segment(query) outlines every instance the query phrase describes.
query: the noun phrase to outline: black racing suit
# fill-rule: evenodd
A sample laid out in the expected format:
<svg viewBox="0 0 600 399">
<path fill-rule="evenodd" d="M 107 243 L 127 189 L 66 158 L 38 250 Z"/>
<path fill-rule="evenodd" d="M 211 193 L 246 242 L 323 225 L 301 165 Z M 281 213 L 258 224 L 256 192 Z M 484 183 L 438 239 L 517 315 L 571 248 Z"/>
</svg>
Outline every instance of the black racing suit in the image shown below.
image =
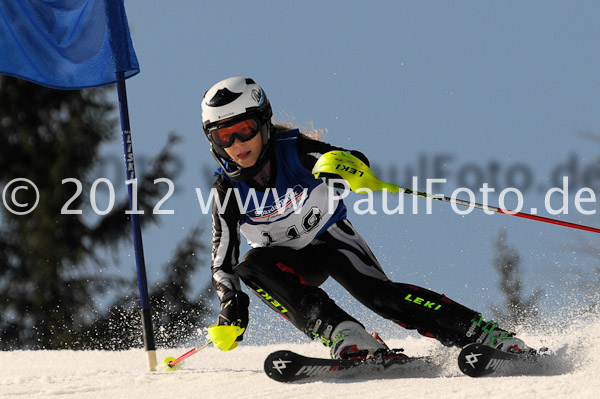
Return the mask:
<svg viewBox="0 0 600 399">
<path fill-rule="evenodd" d="M 321 233 L 307 245 L 299 249 L 280 246 L 266 246 L 254 248 L 247 252 L 242 262 L 238 263 L 240 239 L 239 235 L 241 215 L 238 203 L 231 196 L 221 213 L 213 201 L 213 256 L 212 269 L 213 283 L 221 300 L 241 289 L 239 278 L 270 307 L 279 312 L 309 337 L 319 339 L 328 344 L 332 330 L 342 321 L 355 319 L 342 309 L 319 287 L 328 277 L 332 277 L 362 304 L 381 316 L 406 328 L 418 330 L 421 334 L 436 338 L 445 345 L 463 346 L 475 340 L 468 331 L 475 321 L 479 321 L 479 314 L 451 300 L 445 296 L 417 286 L 390 281 L 366 243 L 347 219 L 340 220 Z M 340 148 L 300 135 L 297 140 L 296 149 L 301 164 L 310 172 L 320 155 Z M 227 190 L 232 188 L 232 183 L 220 174 L 214 185 L 219 201 L 223 203 Z M 359 152 L 351 153 L 368 164 L 368 160 Z M 275 181 L 276 175 L 269 178 L 271 183 Z M 258 189 L 265 189 L 251 182 Z M 277 169 L 271 164 L 271 170 Z"/>
</svg>

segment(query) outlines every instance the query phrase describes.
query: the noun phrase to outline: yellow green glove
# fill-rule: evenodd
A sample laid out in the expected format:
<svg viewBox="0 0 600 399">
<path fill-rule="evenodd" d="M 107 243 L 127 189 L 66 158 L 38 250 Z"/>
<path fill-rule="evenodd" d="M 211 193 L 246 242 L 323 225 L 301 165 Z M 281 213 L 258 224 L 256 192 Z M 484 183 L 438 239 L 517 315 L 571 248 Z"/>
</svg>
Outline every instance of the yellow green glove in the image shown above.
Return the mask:
<svg viewBox="0 0 600 399">
<path fill-rule="evenodd" d="M 214 346 L 224 351 L 228 351 L 236 348 L 238 344 L 236 340 L 238 336 L 242 335 L 245 329 L 241 327 L 234 325 L 213 325 L 208 328 L 209 339 L 213 344 Z"/>
<path fill-rule="evenodd" d="M 357 192 L 364 191 L 364 189 L 369 189 L 375 191 L 386 189 L 393 194 L 397 192 L 401 189 L 398 185 L 387 183 L 379 180 L 366 164 L 365 164 L 358 158 L 346 152 L 337 150 L 325 153 L 318 159 L 312 171 L 315 178 L 319 178 L 322 174 L 329 175 L 333 174 L 341 177 L 347 182 L 351 190 Z"/>
</svg>

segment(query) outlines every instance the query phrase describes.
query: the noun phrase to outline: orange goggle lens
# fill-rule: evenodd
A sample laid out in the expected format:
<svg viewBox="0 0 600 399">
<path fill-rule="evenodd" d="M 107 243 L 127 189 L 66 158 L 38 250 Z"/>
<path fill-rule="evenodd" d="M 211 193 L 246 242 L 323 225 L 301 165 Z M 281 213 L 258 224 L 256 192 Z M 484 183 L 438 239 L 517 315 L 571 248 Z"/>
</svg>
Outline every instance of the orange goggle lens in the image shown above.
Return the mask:
<svg viewBox="0 0 600 399">
<path fill-rule="evenodd" d="M 211 137 L 214 143 L 224 148 L 230 147 L 236 138 L 243 142 L 250 140 L 259 132 L 259 125 L 257 121 L 253 119 L 250 119 L 241 121 L 229 126 L 222 127 L 218 126 L 210 131 Z"/>
</svg>

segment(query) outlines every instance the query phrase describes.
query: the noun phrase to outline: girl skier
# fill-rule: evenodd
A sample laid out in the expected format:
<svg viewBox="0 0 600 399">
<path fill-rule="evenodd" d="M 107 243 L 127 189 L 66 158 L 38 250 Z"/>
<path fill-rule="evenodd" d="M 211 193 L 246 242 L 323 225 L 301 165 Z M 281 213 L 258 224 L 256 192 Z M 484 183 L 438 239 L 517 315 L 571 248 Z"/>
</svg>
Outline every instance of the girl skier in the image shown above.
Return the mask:
<svg viewBox="0 0 600 399">
<path fill-rule="evenodd" d="M 349 151 L 308 137 L 298 131 L 271 123 L 272 109 L 263 89 L 250 78 L 232 77 L 217 83 L 206 92 L 202 102 L 203 129 L 210 144 L 210 150 L 220 167 L 216 172 L 215 191 L 212 212 L 212 279 L 221 303 L 217 325 L 236 325 L 247 328 L 249 298 L 242 290 L 240 280 L 269 306 L 284 316 L 308 337 L 320 340 L 330 348 L 331 358 L 353 358 L 385 355 L 389 351 L 382 340 L 369 334 L 361 323 L 338 306 L 319 286 L 329 277 L 333 278 L 361 303 L 379 315 L 402 326 L 438 340 L 446 346 L 462 346 L 476 341 L 507 351 L 522 351 L 530 349 L 520 340 L 491 322 L 484 322 L 479 313 L 453 301 L 444 295 L 413 285 L 390 281 L 366 243 L 347 219 L 344 203 L 333 195 L 326 179 L 316 179 L 311 172 L 319 157 L 331 151 L 345 151 L 368 165 L 368 159 L 358 151 Z M 252 247 L 239 263 L 240 231 Z M 302 204 L 300 212 L 292 204 Z M 235 344 L 221 350 L 234 349 Z"/>
</svg>

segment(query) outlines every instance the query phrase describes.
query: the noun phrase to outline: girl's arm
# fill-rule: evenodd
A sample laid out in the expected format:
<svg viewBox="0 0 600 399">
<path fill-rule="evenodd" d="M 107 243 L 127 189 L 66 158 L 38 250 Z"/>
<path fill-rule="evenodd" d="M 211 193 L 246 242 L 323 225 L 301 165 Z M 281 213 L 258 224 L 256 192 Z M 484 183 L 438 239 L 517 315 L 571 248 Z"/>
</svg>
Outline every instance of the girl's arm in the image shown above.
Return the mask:
<svg viewBox="0 0 600 399">
<path fill-rule="evenodd" d="M 234 273 L 233 268 L 238 262 L 240 241 L 239 237 L 240 219 L 240 211 L 234 193 L 230 192 L 229 199 L 226 203 L 227 191 L 233 189 L 232 184 L 219 174 L 213 186 L 216 192 L 213 200 L 212 213 L 212 262 L 211 267 L 213 284 L 220 300 L 222 301 L 232 296 L 241 289 L 239 278 Z"/>
<path fill-rule="evenodd" d="M 341 147 L 334 146 L 322 141 L 313 139 L 300 133 L 297 140 L 297 151 L 301 164 L 311 172 L 313 168 L 320 156 L 330 151 L 336 150 L 348 152 L 355 156 L 365 163 L 368 166 L 370 166 L 369 161 L 365 155 L 358 151 L 354 150 L 348 150 Z"/>
</svg>

